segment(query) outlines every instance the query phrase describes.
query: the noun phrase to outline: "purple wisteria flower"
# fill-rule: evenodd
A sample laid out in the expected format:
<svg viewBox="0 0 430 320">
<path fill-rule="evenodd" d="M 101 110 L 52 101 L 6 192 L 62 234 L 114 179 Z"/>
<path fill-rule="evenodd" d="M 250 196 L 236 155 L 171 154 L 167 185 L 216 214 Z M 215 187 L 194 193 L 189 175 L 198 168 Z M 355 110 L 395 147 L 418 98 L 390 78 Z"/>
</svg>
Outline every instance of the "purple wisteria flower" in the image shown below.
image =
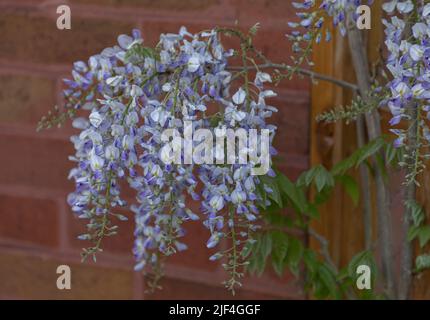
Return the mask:
<svg viewBox="0 0 430 320">
<path fill-rule="evenodd" d="M 224 150 L 218 150 L 214 153 L 216 160 L 229 158 L 231 164 L 210 164 L 166 163 L 162 158 L 171 156 L 163 151 L 164 141 L 163 132 L 167 129 L 173 129 L 183 136 L 202 127 L 212 129 L 218 138 L 228 135 L 229 129 L 268 130 L 270 144 L 277 128 L 266 122 L 277 109 L 266 104 L 266 100 L 276 95 L 272 90 L 264 90 L 264 83 L 273 81 L 268 73 L 257 72 L 251 94 L 248 87 L 236 89 L 231 94 L 232 74 L 228 69 L 228 60 L 233 54 L 233 50 L 224 50 L 216 29 L 195 34 L 189 33 L 183 26 L 177 34 L 162 34 L 155 49 L 145 47 L 139 31 L 133 30 L 132 36 L 122 35 L 118 36 L 118 45 L 108 48 L 90 58 L 87 63 L 80 61 L 74 64 L 71 80 L 64 80 L 68 88 L 63 92 L 68 100 L 67 108 L 87 111 L 88 116 L 75 118 L 72 125 L 81 132 L 71 138 L 77 152 L 70 159 L 77 163 L 68 176 L 75 181 L 76 189 L 67 199 L 73 210 L 81 218 L 89 219 L 88 233 L 79 238 L 93 241 L 94 247 L 85 250 L 86 255 L 100 251 L 101 238 L 115 233 L 116 227 L 112 225 L 110 217 L 125 218 L 113 212 L 120 206 L 128 206 L 135 215 L 135 241 L 133 252 L 136 259 L 136 271 L 148 266 L 155 267 L 160 263 L 160 258 L 188 248 L 181 239 L 185 234 L 184 224 L 188 221 L 203 218 L 203 223 L 211 233 L 206 246 L 214 249 L 223 238 L 231 239 L 233 246 L 242 246 L 253 239 L 251 234 L 257 227 L 258 212 L 257 205 L 264 200 L 256 187 L 262 182 L 251 172 L 256 162 L 240 163 L 240 155 L 224 154 Z M 135 191 L 136 201 L 129 205 L 120 196 L 120 186 L 125 183 Z M 191 211 L 186 205 L 189 198 L 201 203 L 201 214 Z M 242 151 L 254 152 L 263 137 L 259 137 L 254 146 L 250 144 Z M 211 256 L 211 261 L 228 255 L 228 251 L 220 251 Z M 214 114 L 208 111 L 215 104 L 219 110 Z M 185 121 L 192 123 L 191 128 L 184 126 Z M 185 161 L 185 154 L 181 152 L 180 158 Z M 275 175 L 270 168 L 268 175 Z M 277 151 L 270 147 L 272 155 Z"/>
<path fill-rule="evenodd" d="M 358 19 L 356 12 L 358 7 L 363 4 L 369 5 L 373 4 L 373 0 L 368 0 L 364 1 L 360 0 L 323 0 L 318 8 L 315 0 L 304 0 L 301 2 L 293 2 L 293 7 L 301 11 L 296 13 L 300 20 L 299 22 L 289 22 L 289 26 L 295 30 L 286 36 L 293 41 L 293 48 L 295 52 L 300 52 L 304 50 L 301 46 L 301 42 L 311 42 L 316 41 L 318 44 L 322 39 L 324 37 L 326 41 L 331 41 L 331 35 L 328 29 L 323 33 L 322 28 L 327 17 L 332 18 L 333 25 L 339 29 L 341 34 L 345 36 L 347 28 L 346 27 L 346 18 L 348 11 L 352 11 L 354 19 Z"/>
<path fill-rule="evenodd" d="M 394 126 L 400 123 L 401 119 L 409 119 L 407 112 L 407 108 L 417 108 L 418 112 L 424 111 L 429 119 L 430 91 L 430 19 L 430 4 L 415 8 L 411 1 L 394 1 L 386 2 L 383 7 L 386 12 L 393 15 L 389 20 L 383 20 L 385 27 L 386 41 L 385 41 L 389 54 L 387 61 L 387 67 L 393 78 L 388 84 L 389 97 L 381 103 L 387 104 L 393 117 L 390 121 L 390 125 Z M 392 129 L 391 131 L 398 136 L 393 145 L 399 147 L 406 143 L 406 131 L 401 129 Z M 412 10 L 417 10 L 416 20 L 411 26 L 409 34 L 406 28 L 406 22 L 402 19 L 404 15 L 412 12 Z M 426 121 L 419 121 L 418 125 L 425 139 L 429 142 L 428 127 Z"/>
</svg>

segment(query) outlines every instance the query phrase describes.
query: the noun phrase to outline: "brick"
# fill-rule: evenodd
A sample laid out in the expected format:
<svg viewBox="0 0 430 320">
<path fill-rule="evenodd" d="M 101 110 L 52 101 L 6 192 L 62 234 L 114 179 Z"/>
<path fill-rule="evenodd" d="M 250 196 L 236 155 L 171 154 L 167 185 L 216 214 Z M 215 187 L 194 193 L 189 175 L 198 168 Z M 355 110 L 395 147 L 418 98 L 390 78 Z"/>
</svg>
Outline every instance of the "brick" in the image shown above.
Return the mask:
<svg viewBox="0 0 430 320">
<path fill-rule="evenodd" d="M 292 1 L 278 0 L 236 0 L 232 1 L 237 9 L 238 21 L 244 21 L 242 20 L 264 23 L 265 19 L 266 21 L 274 20 L 283 21 L 286 30 L 287 26 L 286 21 L 297 21 L 295 13 L 297 10 L 292 7 Z"/>
<path fill-rule="evenodd" d="M 23 254 L 16 254 L 0 253 L 0 298 L 29 299 L 131 299 L 133 291 L 133 275 L 132 271 L 127 271 L 111 268 L 106 268 L 99 266 L 91 266 L 80 264 L 72 264 L 62 261 L 46 257 L 41 257 L 27 256 Z M 70 265 L 71 271 L 71 290 L 58 290 L 56 286 L 57 276 L 56 271 L 57 267 L 62 264 Z"/>
<path fill-rule="evenodd" d="M 0 214 L 1 218 L 0 229 L 0 238 L 16 239 L 41 245 L 55 247 L 58 243 L 58 209 L 56 204 L 53 200 L 39 199 L 35 199 L 13 196 L 0 195 Z"/>
<path fill-rule="evenodd" d="M 0 74 L 0 122 L 10 124 L 28 124 L 35 125 L 42 115 L 43 115 L 55 105 L 55 81 L 51 79 L 36 76 L 26 75 L 22 75 Z"/>
<path fill-rule="evenodd" d="M 300 102 L 289 100 L 287 96 L 278 98 L 266 102 L 274 106 L 279 110 L 268 121 L 278 127 L 274 140 L 274 146 L 281 152 L 300 154 L 306 155 L 309 151 L 309 113 L 308 104 L 306 101 Z"/>
<path fill-rule="evenodd" d="M 274 161 L 276 168 L 283 173 L 292 181 L 296 181 L 296 180 L 300 175 L 303 171 L 307 169 L 309 164 L 308 161 L 303 161 L 305 160 L 309 160 L 306 158 L 302 158 L 302 163 L 291 162 L 291 164 L 288 159 L 288 157 L 283 157 L 281 154 L 282 158 L 275 158 Z M 286 161 L 283 164 L 282 161 Z"/>
<path fill-rule="evenodd" d="M 169 278 L 165 278 L 161 280 L 162 290 L 158 290 L 153 293 L 145 293 L 145 299 L 164 300 L 172 299 L 173 300 L 207 300 L 230 299 L 275 299 L 276 295 L 268 295 L 245 290 L 237 290 L 234 297 L 228 290 L 221 286 L 212 286 L 179 279 Z"/>
<path fill-rule="evenodd" d="M 216 252 L 205 247 L 208 239 L 209 239 L 210 235 L 209 231 L 202 225 L 202 221 L 197 221 L 195 222 L 188 222 L 183 226 L 187 234 L 180 240 L 188 246 L 188 249 L 182 252 L 179 252 L 168 258 L 167 263 L 173 265 L 197 268 L 202 270 L 211 271 L 217 270 L 220 266 L 219 261 L 210 261 L 209 257 Z M 195 211 L 198 215 L 198 211 Z"/>
<path fill-rule="evenodd" d="M 195 11 L 205 9 L 217 5 L 222 1 L 218 0 L 207 0 L 203 1 L 199 0 L 188 0 L 184 1 L 170 0 L 160 0 L 156 1 L 148 0 L 71 0 L 70 3 L 89 4 L 103 5 L 104 6 L 109 5 L 117 7 L 123 7 L 127 6 L 134 7 L 139 7 L 147 9 L 157 9 L 173 11 L 178 10 L 188 10 Z"/>
<path fill-rule="evenodd" d="M 72 16 L 72 30 L 58 30 L 56 26 L 56 14 L 52 17 L 41 17 L 31 16 L 27 13 L 23 12 L 9 12 L 5 10 L 0 15 L 0 41 L 2 44 L 2 49 L 0 53 L 0 58 L 19 60 L 20 61 L 43 63 L 70 63 L 79 60 L 86 60 L 92 55 L 100 52 L 106 47 L 116 44 L 117 35 L 124 33 L 130 33 L 134 25 L 128 22 L 113 21 L 102 19 L 97 19 L 87 20 Z"/>
<path fill-rule="evenodd" d="M 0 181 L 3 185 L 13 184 L 14 185 L 22 185 L 37 188 L 41 187 L 56 190 L 65 190 L 65 194 L 73 190 L 73 183 L 66 179 L 73 163 L 68 160 L 69 155 L 73 154 L 73 145 L 68 141 L 34 138 L 35 137 L 17 136 L 2 134 L 0 140 L 0 150 L 3 150 L 1 154 Z"/>
</svg>

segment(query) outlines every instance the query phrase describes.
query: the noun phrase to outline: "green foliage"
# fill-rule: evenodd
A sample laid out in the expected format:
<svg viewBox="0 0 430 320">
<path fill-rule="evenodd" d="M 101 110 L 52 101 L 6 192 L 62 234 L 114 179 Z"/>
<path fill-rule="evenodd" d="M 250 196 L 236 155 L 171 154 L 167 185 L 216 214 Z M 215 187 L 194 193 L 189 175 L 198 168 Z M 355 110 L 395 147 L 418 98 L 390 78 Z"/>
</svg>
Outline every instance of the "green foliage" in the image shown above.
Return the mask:
<svg viewBox="0 0 430 320">
<path fill-rule="evenodd" d="M 126 62 L 136 58 L 140 60 L 144 60 L 146 58 L 150 58 L 154 60 L 155 61 L 159 60 L 159 55 L 157 51 L 153 48 L 144 46 L 140 43 L 135 43 L 126 53 L 125 58 Z"/>
<path fill-rule="evenodd" d="M 313 182 L 318 192 L 320 192 L 326 187 L 330 188 L 334 186 L 335 183 L 333 175 L 328 171 L 322 165 L 318 165 L 305 172 L 298 178 L 297 184 L 298 186 L 302 186 L 309 187 Z"/>
<path fill-rule="evenodd" d="M 329 256 L 327 244 L 324 239 L 320 244 L 320 251 L 316 252 L 303 244 L 303 235 L 307 232 L 309 224 L 312 220 L 319 218 L 318 207 L 329 200 L 336 185 L 341 185 L 352 200 L 354 205 L 358 205 L 360 198 L 359 184 L 348 172 L 356 169 L 363 163 L 367 165 L 370 171 L 374 170 L 372 163 L 386 173 L 386 166 L 394 166 L 401 162 L 404 156 L 404 150 L 400 148 L 393 148 L 391 143 L 383 135 L 357 150 L 347 158 L 338 163 L 330 170 L 321 165 L 317 165 L 302 173 L 295 183 L 277 170 L 275 177 L 262 176 L 258 190 L 265 201 L 270 199 L 270 205 L 260 204 L 261 208 L 264 213 L 265 223 L 262 227 L 262 231 L 257 234 L 254 242 L 245 248 L 242 253 L 250 257 L 247 270 L 252 273 L 260 274 L 270 265 L 278 275 L 282 275 L 287 269 L 298 277 L 301 270 L 306 271 L 305 286 L 317 299 L 339 299 L 352 297 L 362 299 L 377 299 L 383 297 L 370 290 L 358 290 L 355 285 L 358 276 L 356 272 L 359 265 L 366 265 L 370 267 L 372 288 L 374 288 L 377 270 L 372 251 L 365 251 L 357 253 L 348 264 L 339 269 L 335 267 Z M 410 211 L 411 227 L 408 234 L 408 241 L 417 240 L 422 248 L 430 242 L 430 226 L 425 224 L 426 217 L 423 208 L 414 201 L 408 201 L 406 205 Z M 416 271 L 421 271 L 430 267 L 430 255 L 422 254 L 416 258 Z M 293 211 L 285 215 L 284 208 L 289 208 Z M 372 156 L 376 156 L 376 162 L 368 161 Z M 266 193 L 264 185 L 270 188 L 272 192 Z M 308 197 L 312 189 L 312 200 Z"/>
<path fill-rule="evenodd" d="M 264 213 L 265 223 L 262 227 L 262 231 L 256 234 L 255 242 L 246 246 L 242 253 L 249 257 L 249 264 L 246 269 L 252 273 L 260 274 L 270 265 L 278 275 L 282 275 L 286 269 L 298 276 L 303 267 L 306 273 L 306 287 L 316 298 L 325 299 L 339 299 L 352 296 L 364 299 L 373 299 L 377 297 L 372 290 L 357 290 L 355 286 L 357 277 L 356 271 L 358 266 L 364 264 L 370 267 L 372 274 L 372 289 L 374 284 L 377 270 L 372 252 L 368 251 L 360 252 L 352 258 L 349 264 L 338 270 L 333 264 L 329 255 L 327 244 L 319 234 L 316 239 L 320 241 L 320 251 L 316 252 L 303 244 L 303 238 L 311 221 L 319 218 L 318 207 L 329 200 L 336 185 L 341 185 L 352 200 L 354 205 L 358 205 L 360 197 L 359 186 L 355 179 L 347 172 L 364 163 L 370 164 L 369 158 L 384 150 L 387 165 L 399 157 L 399 151 L 391 148 L 383 136 L 370 142 L 336 165 L 330 170 L 321 165 L 317 165 L 302 173 L 295 183 L 277 170 L 275 177 L 263 176 L 257 190 L 262 196 L 265 202 L 260 205 Z M 427 243 L 430 239 L 430 228 L 419 226 L 416 236 L 421 239 L 422 243 Z M 418 226 L 423 220 L 423 213 L 418 205 L 413 212 L 414 220 Z M 294 209 L 288 215 L 282 210 L 286 208 Z M 382 157 L 379 165 L 386 166 L 385 162 Z M 266 193 L 264 186 L 270 188 L 272 192 Z M 311 200 L 307 195 L 313 190 Z M 270 205 L 265 204 L 266 200 L 270 200 Z M 426 264 L 420 259 L 421 266 Z"/>
<path fill-rule="evenodd" d="M 286 176 L 279 172 L 277 172 L 276 180 L 278 184 L 279 188 L 283 193 L 283 197 L 287 198 L 287 202 L 294 208 L 296 212 L 305 213 L 307 210 L 308 205 L 305 193 L 303 191 L 300 186 L 293 183 Z"/>
<path fill-rule="evenodd" d="M 361 148 L 355 151 L 352 155 L 345 159 L 335 165 L 331 171 L 333 175 L 338 175 L 343 174 L 352 168 L 356 168 L 370 157 L 380 151 L 382 147 L 387 144 L 384 137 L 378 137 L 367 144 Z"/>
<path fill-rule="evenodd" d="M 430 268 L 430 254 L 425 254 L 417 256 L 415 263 L 416 265 L 416 270 L 419 271 Z"/>
<path fill-rule="evenodd" d="M 418 239 L 421 248 L 423 247 L 429 242 L 430 238 L 430 226 L 426 225 L 422 225 L 424 226 L 414 226 L 409 229 L 408 236 L 408 241 L 413 241 L 414 239 Z"/>
<path fill-rule="evenodd" d="M 425 247 L 429 242 L 430 240 L 430 225 L 426 225 L 426 218 L 425 213 L 422 207 L 414 200 L 409 200 L 405 202 L 405 206 L 406 206 L 410 215 L 408 218 L 412 221 L 407 235 L 407 240 L 411 242 L 417 239 L 420 247 L 421 248 Z M 426 254 L 418 255 L 415 261 L 415 265 L 416 271 L 420 272 L 426 269 L 430 268 L 430 255 Z"/>
<path fill-rule="evenodd" d="M 358 183 L 354 180 L 354 178 L 349 175 L 341 175 L 336 177 L 336 180 L 340 182 L 343 186 L 345 190 L 352 200 L 354 204 L 354 205 L 358 206 L 359 196 L 359 187 Z"/>
<path fill-rule="evenodd" d="M 67 109 L 63 110 L 58 107 L 59 106 L 54 106 L 54 109 L 49 111 L 47 115 L 42 117 L 40 121 L 38 123 L 36 130 L 40 131 L 44 129 L 49 129 L 55 127 L 56 127 L 60 128 L 63 124 L 63 123 L 69 119 L 75 118 L 74 117 L 77 111 L 74 109 Z"/>
<path fill-rule="evenodd" d="M 279 185 L 276 178 L 268 176 L 261 176 L 260 179 L 262 183 L 261 188 L 263 184 L 270 188 L 273 192 L 271 193 L 265 193 L 263 189 L 260 189 L 260 193 L 265 194 L 272 200 L 280 207 L 282 207 L 282 201 L 281 199 Z"/>
<path fill-rule="evenodd" d="M 286 268 L 289 268 L 294 274 L 298 274 L 298 269 L 304 248 L 302 242 L 294 237 L 280 230 L 270 230 L 259 234 L 253 244 L 249 246 L 249 252 L 251 256 L 249 260 L 248 272 L 260 274 L 264 271 L 269 256 L 273 268 L 276 273 L 281 276 Z"/>
<path fill-rule="evenodd" d="M 340 106 L 323 113 L 317 116 L 316 119 L 317 121 L 328 122 L 328 123 L 340 121 L 345 121 L 347 124 L 357 119 L 361 115 L 370 112 L 377 107 L 377 103 L 372 100 L 368 100 L 371 102 L 367 103 L 359 96 L 354 100 L 352 100 L 351 105 L 347 106 Z"/>
<path fill-rule="evenodd" d="M 289 240 L 288 236 L 283 232 L 275 230 L 271 232 L 271 236 L 273 245 L 272 252 L 271 250 L 272 265 L 275 271 L 280 275 L 282 275 L 284 268 L 285 264 L 288 264 L 285 260 L 287 256 Z"/>
<path fill-rule="evenodd" d="M 386 143 L 384 147 L 385 151 L 385 159 L 386 163 L 393 167 L 394 167 L 398 166 L 398 164 L 403 162 L 404 160 L 404 155 L 405 151 L 404 147 L 400 147 L 396 148 L 392 145 L 394 144 L 390 141 Z"/>
</svg>

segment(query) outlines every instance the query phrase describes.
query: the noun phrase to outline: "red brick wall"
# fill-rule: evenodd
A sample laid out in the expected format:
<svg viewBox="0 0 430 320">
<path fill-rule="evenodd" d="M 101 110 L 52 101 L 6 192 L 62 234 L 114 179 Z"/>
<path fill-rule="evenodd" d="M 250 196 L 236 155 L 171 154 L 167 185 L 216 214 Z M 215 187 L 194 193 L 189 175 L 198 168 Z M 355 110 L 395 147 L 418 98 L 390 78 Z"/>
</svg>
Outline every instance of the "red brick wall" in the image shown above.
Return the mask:
<svg viewBox="0 0 430 320">
<path fill-rule="evenodd" d="M 204 245 L 209 233 L 196 223 L 189 228 L 187 241 L 190 250 L 171 259 L 166 271 L 167 275 L 163 283 L 164 290 L 152 295 L 144 294 L 144 285 L 141 275 L 132 271 L 133 259 L 131 254 L 133 223 L 122 223 L 119 235 L 105 241 L 105 253 L 99 255 L 97 263 L 87 262 L 80 264 L 80 250 L 84 244 L 76 239 L 84 227 L 72 216 L 64 198 L 74 187 L 66 178 L 71 165 L 67 158 L 74 151 L 68 137 L 71 131 L 70 127 L 35 133 L 36 122 L 55 104 L 61 105 L 61 79 L 67 75 L 74 60 L 85 60 L 105 47 L 114 44 L 119 33 L 129 33 L 134 26 L 142 29 L 146 44 L 155 44 L 161 32 L 177 32 L 182 24 L 192 31 L 215 26 L 234 26 L 236 20 L 240 27 L 249 27 L 259 21 L 262 27 L 255 42 L 273 60 L 287 59 L 291 53 L 285 37 L 287 19 L 294 16 L 290 1 L 280 0 L 73 0 L 66 1 L 0 0 L 0 277 L 0 298 L 124 298 L 230 298 L 230 294 L 220 285 L 225 276 L 221 266 L 208 260 L 209 253 Z M 293 178 L 308 165 L 308 118 L 309 86 L 306 80 L 296 80 L 276 88 L 279 93 L 276 103 L 280 110 L 274 121 L 280 126 L 276 145 L 284 158 L 281 168 Z M 260 278 L 248 278 L 236 298 L 295 298 L 304 296 L 299 285 L 290 274 L 281 279 L 269 272 Z M 56 266 L 66 263 L 72 267 L 72 290 L 62 291 L 56 289 Z M 69 3 L 72 11 L 72 30 L 56 30 L 56 6 Z"/>
</svg>

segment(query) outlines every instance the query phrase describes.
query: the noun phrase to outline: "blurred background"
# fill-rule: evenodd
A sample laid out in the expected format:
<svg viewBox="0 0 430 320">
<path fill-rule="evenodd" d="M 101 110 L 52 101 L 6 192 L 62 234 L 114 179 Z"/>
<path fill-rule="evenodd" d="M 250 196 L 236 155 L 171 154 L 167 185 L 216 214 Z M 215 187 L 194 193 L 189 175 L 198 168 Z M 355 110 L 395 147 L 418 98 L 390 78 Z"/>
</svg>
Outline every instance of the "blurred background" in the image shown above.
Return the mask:
<svg viewBox="0 0 430 320">
<path fill-rule="evenodd" d="M 226 276 L 220 264 L 207 260 L 211 253 L 205 246 L 209 233 L 197 223 L 188 227 L 186 241 L 190 249 L 169 260 L 162 290 L 146 295 L 143 277 L 132 270 L 134 263 L 131 251 L 133 238 L 133 217 L 127 212 L 129 222 L 120 224 L 119 235 L 105 240 L 104 253 L 98 256 L 97 262 L 80 262 L 80 250 L 87 244 L 75 238 L 84 231 L 84 224 L 77 220 L 70 211 L 66 202 L 66 196 L 75 186 L 66 178 L 72 165 L 67 158 L 74 152 L 69 137 L 73 131 L 69 126 L 36 133 L 37 121 L 55 105 L 62 106 L 62 79 L 69 77 L 73 61 L 86 60 L 106 47 L 114 45 L 119 34 L 129 34 L 133 28 L 141 29 L 146 45 L 152 46 L 157 43 L 160 33 L 177 32 L 183 24 L 192 32 L 217 26 L 238 26 L 246 30 L 257 22 L 262 24 L 255 43 L 272 61 L 286 62 L 291 54 L 290 44 L 285 37 L 287 21 L 296 18 L 289 0 L 64 0 L 60 1 L 16 0 L 0 0 L 0 292 L 0 299 L 49 299 L 228 299 L 233 297 L 220 285 Z M 310 151 L 310 85 L 307 79 L 282 82 L 276 89 L 278 96 L 272 103 L 280 109 L 273 122 L 279 126 L 275 144 L 283 160 L 279 168 L 293 180 L 308 167 Z M 234 298 L 243 299 L 279 299 L 304 298 L 301 282 L 288 273 L 282 279 L 269 271 L 261 277 L 248 277 Z M 58 290 L 56 269 L 59 264 L 68 264 L 72 271 L 72 290 Z M 71 9 L 71 30 L 57 30 L 57 5 L 68 4 Z"/>
</svg>

